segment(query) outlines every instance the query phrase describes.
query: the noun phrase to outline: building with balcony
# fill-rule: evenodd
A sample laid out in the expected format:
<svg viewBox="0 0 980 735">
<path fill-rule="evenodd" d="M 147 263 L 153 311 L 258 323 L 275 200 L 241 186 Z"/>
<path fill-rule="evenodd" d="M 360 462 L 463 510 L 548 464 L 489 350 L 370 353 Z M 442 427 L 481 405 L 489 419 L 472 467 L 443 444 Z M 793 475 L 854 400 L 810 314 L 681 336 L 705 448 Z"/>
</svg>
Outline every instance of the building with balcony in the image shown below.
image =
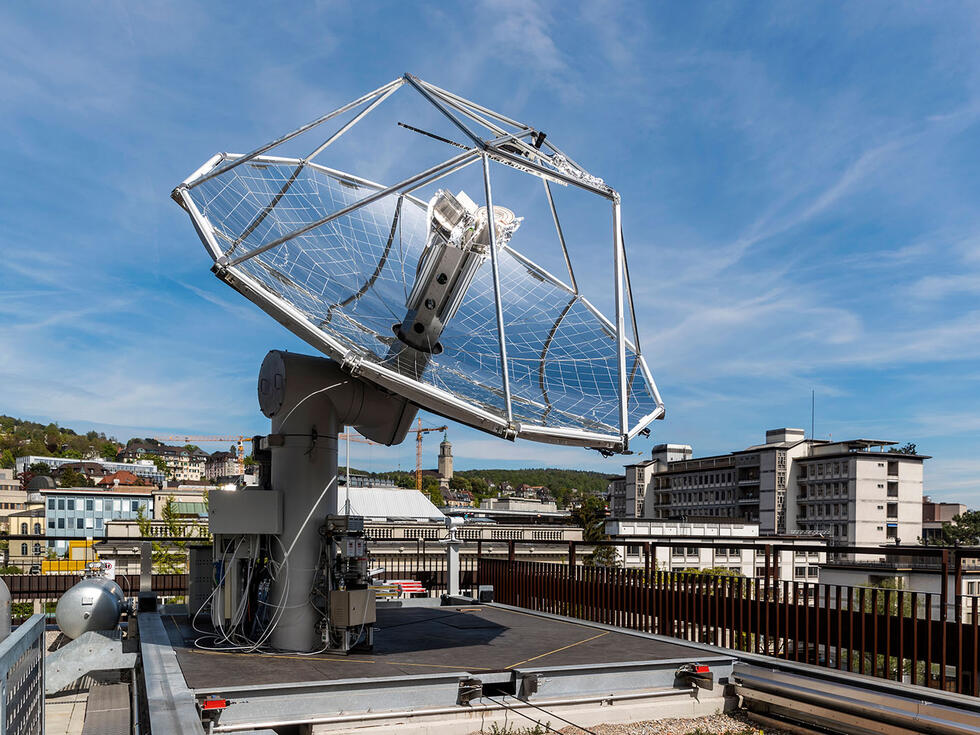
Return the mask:
<svg viewBox="0 0 980 735">
<path fill-rule="evenodd" d="M 240 476 L 244 468 L 239 463 L 237 453 L 222 451 L 217 451 L 208 456 L 205 462 L 204 479 L 214 482 L 224 478 Z"/>
<path fill-rule="evenodd" d="M 864 545 L 891 543 L 900 538 L 912 543 L 921 536 L 922 469 L 925 456 L 893 451 L 894 442 L 859 439 L 841 442 L 806 439 L 802 429 L 783 428 L 767 431 L 764 443 L 726 454 L 696 458 L 688 445 L 657 445 L 650 459 L 627 466 L 621 489 L 611 486 L 612 517 L 622 519 L 641 517 L 659 521 L 674 520 L 757 523 L 762 534 L 818 534 L 843 544 Z"/>
<path fill-rule="evenodd" d="M 184 447 L 172 446 L 160 444 L 133 442 L 121 451 L 118 458 L 126 463 L 146 461 L 149 456 L 157 456 L 163 459 L 167 468 L 167 479 L 179 482 L 186 481 L 199 481 L 205 478 L 208 453 L 198 449 L 190 450 Z"/>
</svg>

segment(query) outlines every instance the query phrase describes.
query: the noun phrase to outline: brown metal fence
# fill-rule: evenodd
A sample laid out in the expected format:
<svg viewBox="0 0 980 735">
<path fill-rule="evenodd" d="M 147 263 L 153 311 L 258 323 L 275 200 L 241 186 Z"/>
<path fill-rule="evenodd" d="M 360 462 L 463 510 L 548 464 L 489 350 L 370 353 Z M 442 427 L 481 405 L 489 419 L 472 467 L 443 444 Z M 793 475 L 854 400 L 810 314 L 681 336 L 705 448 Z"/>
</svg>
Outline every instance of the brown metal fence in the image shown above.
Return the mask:
<svg viewBox="0 0 980 735">
<path fill-rule="evenodd" d="M 479 583 L 493 585 L 497 602 L 641 631 L 968 694 L 980 697 L 978 649 L 978 598 L 956 595 L 952 606 L 937 593 L 930 593 L 706 574 L 543 563 L 480 558 L 478 571 Z"/>
</svg>

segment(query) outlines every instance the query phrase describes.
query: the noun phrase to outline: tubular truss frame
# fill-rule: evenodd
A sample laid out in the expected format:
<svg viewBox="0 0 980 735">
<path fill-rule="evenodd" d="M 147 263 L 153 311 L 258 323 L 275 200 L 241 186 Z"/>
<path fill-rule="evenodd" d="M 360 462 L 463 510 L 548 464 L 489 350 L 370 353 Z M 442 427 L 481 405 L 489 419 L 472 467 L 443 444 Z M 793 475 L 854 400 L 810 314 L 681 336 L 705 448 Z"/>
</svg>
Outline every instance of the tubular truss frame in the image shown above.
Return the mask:
<svg viewBox="0 0 980 735">
<path fill-rule="evenodd" d="M 663 401 L 640 348 L 638 328 L 632 306 L 632 293 L 621 226 L 620 194 L 583 168 L 534 128 L 411 75 L 406 74 L 244 155 L 217 154 L 174 189 L 171 196 L 189 213 L 198 232 L 215 261 L 215 274 L 258 304 L 302 338 L 340 361 L 351 373 L 373 381 L 437 413 L 509 439 L 519 437 L 544 442 L 588 447 L 610 452 L 627 452 L 629 441 L 666 412 Z M 514 421 L 499 283 L 495 257 L 493 265 L 498 336 L 506 419 L 474 406 L 435 386 L 423 386 L 380 364 L 371 364 L 319 329 L 314 329 L 291 303 L 271 295 L 236 265 L 394 193 L 408 197 L 412 191 L 481 160 L 483 165 L 487 204 L 492 200 L 490 160 L 542 179 L 568 272 L 569 284 L 509 249 L 511 253 L 574 296 L 605 324 L 616 339 L 619 436 L 577 429 L 524 425 Z M 238 242 L 224 250 L 214 237 L 211 224 L 189 195 L 194 188 L 251 160 L 296 164 L 300 168 L 307 165 L 335 175 L 339 174 L 374 188 L 374 192 L 349 205 L 241 254 L 233 254 Z M 393 185 L 385 186 L 316 164 L 313 159 L 405 85 L 413 89 L 464 134 L 471 144 L 462 153 Z M 612 231 L 610 235 L 614 261 L 615 324 L 611 323 L 580 293 L 567 250 L 560 219 L 549 187 L 550 182 L 576 187 L 610 201 L 612 208 Z M 358 113 L 302 159 L 266 155 L 280 145 L 360 106 Z M 649 385 L 655 409 L 630 426 L 628 412 L 629 391 L 637 369 Z M 634 339 L 626 335 L 624 294 L 628 296 Z M 627 375 L 626 348 L 635 352 L 634 374 Z M 473 125 L 481 126 L 496 137 L 486 138 Z"/>
</svg>

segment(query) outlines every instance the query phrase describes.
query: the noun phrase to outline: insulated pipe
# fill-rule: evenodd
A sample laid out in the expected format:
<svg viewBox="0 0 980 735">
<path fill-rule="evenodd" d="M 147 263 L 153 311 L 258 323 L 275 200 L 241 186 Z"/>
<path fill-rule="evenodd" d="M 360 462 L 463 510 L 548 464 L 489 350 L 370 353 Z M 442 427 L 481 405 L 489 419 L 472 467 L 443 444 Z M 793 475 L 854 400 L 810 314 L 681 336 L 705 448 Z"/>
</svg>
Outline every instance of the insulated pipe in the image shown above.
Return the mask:
<svg viewBox="0 0 980 735">
<path fill-rule="evenodd" d="M 272 458 L 271 486 L 282 495 L 282 533 L 270 552 L 279 570 L 268 597 L 274 624 L 270 645 L 281 650 L 312 651 L 321 647 L 315 628 L 320 615 L 313 606 L 310 593 L 319 559 L 319 530 L 328 515 L 339 513 L 337 478 L 338 470 L 337 435 L 343 426 L 352 426 L 372 440 L 386 444 L 402 442 L 417 409 L 401 397 L 391 395 L 344 372 L 336 362 L 323 358 L 270 350 L 262 364 L 258 382 L 258 397 L 262 412 L 272 420 L 272 434 L 279 438 L 270 444 Z"/>
</svg>

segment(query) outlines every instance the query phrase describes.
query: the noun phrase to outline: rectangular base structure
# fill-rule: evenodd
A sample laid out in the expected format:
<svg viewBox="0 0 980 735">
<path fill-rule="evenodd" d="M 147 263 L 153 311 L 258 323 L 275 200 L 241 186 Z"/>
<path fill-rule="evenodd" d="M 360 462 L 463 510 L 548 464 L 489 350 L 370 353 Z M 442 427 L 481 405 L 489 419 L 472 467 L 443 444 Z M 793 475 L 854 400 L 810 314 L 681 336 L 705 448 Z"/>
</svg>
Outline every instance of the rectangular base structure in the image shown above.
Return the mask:
<svg viewBox="0 0 980 735">
<path fill-rule="evenodd" d="M 698 715 L 723 707 L 722 693 L 732 670 L 734 658 L 639 635 L 487 605 L 378 608 L 374 650 L 344 657 L 287 653 L 248 654 L 196 648 L 193 641 L 198 637 L 181 617 L 166 617 L 167 627 L 183 677 L 198 702 L 215 697 L 229 700 L 214 728 L 217 733 L 308 722 L 323 731 L 422 718 L 440 717 L 470 728 L 476 715 L 488 722 L 511 711 L 510 721 L 514 721 L 513 708 L 560 706 L 610 710 L 613 702 L 631 703 L 632 708 L 649 699 L 663 709 L 668 698 L 682 711 L 694 716 L 698 700 L 706 700 Z M 714 674 L 714 691 L 699 690 L 674 675 L 681 664 L 706 664 Z"/>
</svg>

